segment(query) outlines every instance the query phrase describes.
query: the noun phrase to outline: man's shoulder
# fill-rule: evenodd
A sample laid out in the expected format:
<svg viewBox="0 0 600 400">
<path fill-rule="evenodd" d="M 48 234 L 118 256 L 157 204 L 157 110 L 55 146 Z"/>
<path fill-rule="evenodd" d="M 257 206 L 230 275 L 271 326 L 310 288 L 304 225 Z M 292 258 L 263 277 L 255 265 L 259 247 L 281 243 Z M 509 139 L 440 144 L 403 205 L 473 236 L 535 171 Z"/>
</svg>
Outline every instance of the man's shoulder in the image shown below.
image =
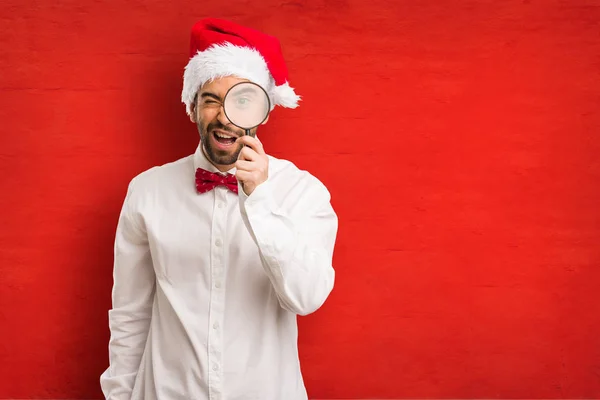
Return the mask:
<svg viewBox="0 0 600 400">
<path fill-rule="evenodd" d="M 269 155 L 269 172 L 277 183 L 277 186 L 289 186 L 301 190 L 315 191 L 320 192 L 327 197 L 331 197 L 327 188 L 323 182 L 309 171 L 300 168 L 293 162 L 286 159 L 282 159 Z"/>
<path fill-rule="evenodd" d="M 293 162 L 289 160 L 285 159 L 278 158 L 272 155 L 268 155 L 269 159 L 269 174 L 281 180 L 290 181 L 290 180 L 294 181 L 302 179 L 312 175 L 309 172 L 301 169 Z"/>
<path fill-rule="evenodd" d="M 177 185 L 184 182 L 189 179 L 190 174 L 193 174 L 193 155 L 189 155 L 175 161 L 152 167 L 138 174 L 131 179 L 130 186 L 136 188 L 136 190 L 145 190 L 157 188 L 159 187 L 163 189 L 167 187 Z"/>
</svg>

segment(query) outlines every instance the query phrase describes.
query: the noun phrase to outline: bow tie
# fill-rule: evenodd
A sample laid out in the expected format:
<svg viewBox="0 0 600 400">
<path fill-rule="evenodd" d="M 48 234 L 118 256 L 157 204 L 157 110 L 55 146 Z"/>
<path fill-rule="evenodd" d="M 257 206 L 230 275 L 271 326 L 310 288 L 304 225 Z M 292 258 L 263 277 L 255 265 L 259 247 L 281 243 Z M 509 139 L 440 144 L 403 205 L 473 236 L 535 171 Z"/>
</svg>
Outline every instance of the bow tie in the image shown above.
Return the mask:
<svg viewBox="0 0 600 400">
<path fill-rule="evenodd" d="M 195 176 L 197 192 L 201 194 L 209 191 L 220 185 L 224 186 L 228 188 L 235 193 L 238 194 L 238 182 L 235 175 L 229 174 L 224 175 L 208 171 L 201 168 L 197 168 Z"/>
</svg>

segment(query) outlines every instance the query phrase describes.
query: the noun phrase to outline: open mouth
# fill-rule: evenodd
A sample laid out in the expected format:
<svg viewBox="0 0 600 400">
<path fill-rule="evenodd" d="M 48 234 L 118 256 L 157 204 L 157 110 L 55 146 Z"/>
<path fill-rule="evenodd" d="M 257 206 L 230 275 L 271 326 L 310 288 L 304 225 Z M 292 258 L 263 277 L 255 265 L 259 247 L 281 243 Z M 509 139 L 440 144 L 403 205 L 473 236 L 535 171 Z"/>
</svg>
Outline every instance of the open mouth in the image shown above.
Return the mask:
<svg viewBox="0 0 600 400">
<path fill-rule="evenodd" d="M 213 136 L 217 142 L 225 146 L 231 145 L 232 144 L 236 141 L 237 137 L 231 136 L 223 133 L 215 130 L 212 132 Z"/>
</svg>

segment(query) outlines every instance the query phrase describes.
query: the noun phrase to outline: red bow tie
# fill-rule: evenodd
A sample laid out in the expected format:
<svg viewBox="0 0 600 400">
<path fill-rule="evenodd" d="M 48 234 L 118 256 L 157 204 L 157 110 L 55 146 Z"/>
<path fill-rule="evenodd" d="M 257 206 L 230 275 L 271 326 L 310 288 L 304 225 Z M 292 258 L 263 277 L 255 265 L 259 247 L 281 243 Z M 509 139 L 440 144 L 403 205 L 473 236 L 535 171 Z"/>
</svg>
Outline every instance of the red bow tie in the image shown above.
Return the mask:
<svg viewBox="0 0 600 400">
<path fill-rule="evenodd" d="M 235 193 L 238 194 L 238 182 L 235 175 L 230 174 L 224 175 L 216 173 L 211 172 L 200 168 L 197 168 L 195 176 L 197 192 L 201 194 L 209 191 L 213 189 L 217 186 L 222 185 L 228 188 Z"/>
</svg>

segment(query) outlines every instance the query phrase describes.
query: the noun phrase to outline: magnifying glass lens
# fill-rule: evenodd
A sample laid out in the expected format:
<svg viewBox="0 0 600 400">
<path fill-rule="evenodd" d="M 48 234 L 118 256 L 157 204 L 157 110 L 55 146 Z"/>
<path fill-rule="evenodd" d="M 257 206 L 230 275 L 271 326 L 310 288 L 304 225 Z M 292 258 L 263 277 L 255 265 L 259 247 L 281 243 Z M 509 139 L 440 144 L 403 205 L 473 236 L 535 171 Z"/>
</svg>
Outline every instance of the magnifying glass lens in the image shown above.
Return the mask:
<svg viewBox="0 0 600 400">
<path fill-rule="evenodd" d="M 251 129 L 261 124 L 267 118 L 270 108 L 270 103 L 267 93 L 259 85 L 249 82 L 242 82 L 232 87 L 228 92 L 224 100 L 224 107 L 225 113 L 230 122 L 242 129 Z"/>
</svg>

